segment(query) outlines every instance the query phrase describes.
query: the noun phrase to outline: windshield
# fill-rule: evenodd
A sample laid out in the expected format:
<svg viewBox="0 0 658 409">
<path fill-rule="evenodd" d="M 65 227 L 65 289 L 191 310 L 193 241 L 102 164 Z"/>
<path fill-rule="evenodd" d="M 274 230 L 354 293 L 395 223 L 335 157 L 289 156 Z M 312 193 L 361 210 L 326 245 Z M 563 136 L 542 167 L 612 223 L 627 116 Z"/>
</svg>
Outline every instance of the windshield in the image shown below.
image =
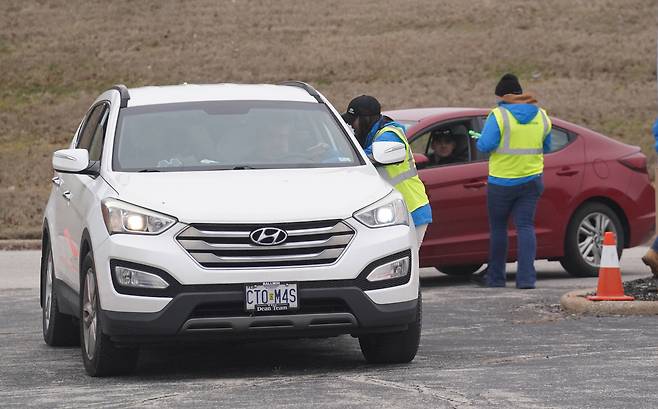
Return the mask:
<svg viewBox="0 0 658 409">
<path fill-rule="evenodd" d="M 166 104 L 121 109 L 114 143 L 113 170 L 130 172 L 287 168 L 327 167 L 355 166 L 363 164 L 353 145 L 324 104 L 299 102 L 269 101 L 210 101 L 202 102 Z"/>
</svg>

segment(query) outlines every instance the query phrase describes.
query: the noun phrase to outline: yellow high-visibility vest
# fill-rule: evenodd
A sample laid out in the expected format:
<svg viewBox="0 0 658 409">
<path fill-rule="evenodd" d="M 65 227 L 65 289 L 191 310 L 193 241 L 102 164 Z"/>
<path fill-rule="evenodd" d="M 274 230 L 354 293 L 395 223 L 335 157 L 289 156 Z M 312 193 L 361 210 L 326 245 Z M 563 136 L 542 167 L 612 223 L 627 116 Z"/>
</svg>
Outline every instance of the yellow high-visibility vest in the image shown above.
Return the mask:
<svg viewBox="0 0 658 409">
<path fill-rule="evenodd" d="M 492 110 L 501 133 L 501 140 L 499 146 L 491 155 L 489 159 L 489 174 L 495 177 L 512 179 L 541 174 L 544 168 L 543 147 L 544 140 L 550 132 L 552 125 L 545 111 L 539 108 L 535 117 L 529 122 L 525 124 L 519 123 L 513 115 L 505 107 L 498 107 Z"/>
<path fill-rule="evenodd" d="M 373 144 L 384 132 L 392 132 L 398 136 L 405 146 L 406 157 L 404 161 L 394 164 L 385 165 L 381 167 L 380 175 L 381 175 L 402 194 L 409 212 L 411 212 L 429 203 L 423 182 L 419 179 L 412 152 L 405 135 L 402 129 L 392 126 L 385 126 L 376 133 L 373 139 Z"/>
</svg>

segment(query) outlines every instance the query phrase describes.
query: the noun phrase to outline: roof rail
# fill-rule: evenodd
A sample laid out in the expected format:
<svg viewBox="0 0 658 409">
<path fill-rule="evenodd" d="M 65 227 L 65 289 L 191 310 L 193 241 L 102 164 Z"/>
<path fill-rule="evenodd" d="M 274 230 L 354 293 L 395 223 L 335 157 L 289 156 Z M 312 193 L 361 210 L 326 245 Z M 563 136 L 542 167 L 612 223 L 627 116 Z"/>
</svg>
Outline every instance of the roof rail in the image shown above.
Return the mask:
<svg viewBox="0 0 658 409">
<path fill-rule="evenodd" d="M 120 94 L 121 101 L 120 102 L 120 108 L 124 108 L 127 107 L 128 100 L 130 99 L 130 95 L 129 94 L 128 89 L 125 85 L 121 84 L 117 84 L 111 87 L 111 89 L 117 90 Z"/>
<path fill-rule="evenodd" d="M 324 103 L 320 95 L 317 90 L 310 85 L 304 82 L 291 80 L 292 81 L 286 81 L 279 83 L 279 85 L 288 86 L 292 86 L 301 88 L 308 92 L 312 96 L 320 103 Z"/>
</svg>

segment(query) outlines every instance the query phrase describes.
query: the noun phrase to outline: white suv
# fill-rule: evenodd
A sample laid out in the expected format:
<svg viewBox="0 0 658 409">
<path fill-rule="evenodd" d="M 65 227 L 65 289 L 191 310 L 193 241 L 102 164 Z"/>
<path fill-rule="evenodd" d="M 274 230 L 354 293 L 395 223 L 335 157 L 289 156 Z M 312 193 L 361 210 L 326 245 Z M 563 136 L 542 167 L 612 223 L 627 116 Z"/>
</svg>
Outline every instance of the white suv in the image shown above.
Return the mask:
<svg viewBox="0 0 658 409">
<path fill-rule="evenodd" d="M 44 338 L 48 345 L 69 345 L 80 341 L 85 369 L 93 377 L 133 370 L 140 345 L 173 341 L 204 341 L 230 338 L 319 337 L 349 334 L 357 337 L 367 362 L 407 362 L 413 360 L 419 344 L 421 316 L 416 235 L 401 195 L 382 180 L 332 105 L 312 87 L 298 81 L 275 85 L 185 85 L 128 89 L 120 84 L 98 96 L 82 121 L 69 148 L 53 153 L 54 185 L 44 214 L 41 281 Z M 383 152 L 378 160 L 385 164 L 400 161 L 399 152 Z"/>
</svg>

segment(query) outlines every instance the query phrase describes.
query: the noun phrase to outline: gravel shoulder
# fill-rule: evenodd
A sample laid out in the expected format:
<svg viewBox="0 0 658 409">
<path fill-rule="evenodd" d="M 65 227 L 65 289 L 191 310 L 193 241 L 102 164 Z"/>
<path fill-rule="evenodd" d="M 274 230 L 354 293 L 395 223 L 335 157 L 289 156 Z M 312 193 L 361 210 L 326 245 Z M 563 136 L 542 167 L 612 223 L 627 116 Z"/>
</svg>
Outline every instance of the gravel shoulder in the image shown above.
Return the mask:
<svg viewBox="0 0 658 409">
<path fill-rule="evenodd" d="M 658 303 L 658 279 L 652 276 L 650 277 L 624 282 L 624 288 L 625 294 L 632 296 L 638 301 L 653 301 Z"/>
</svg>

